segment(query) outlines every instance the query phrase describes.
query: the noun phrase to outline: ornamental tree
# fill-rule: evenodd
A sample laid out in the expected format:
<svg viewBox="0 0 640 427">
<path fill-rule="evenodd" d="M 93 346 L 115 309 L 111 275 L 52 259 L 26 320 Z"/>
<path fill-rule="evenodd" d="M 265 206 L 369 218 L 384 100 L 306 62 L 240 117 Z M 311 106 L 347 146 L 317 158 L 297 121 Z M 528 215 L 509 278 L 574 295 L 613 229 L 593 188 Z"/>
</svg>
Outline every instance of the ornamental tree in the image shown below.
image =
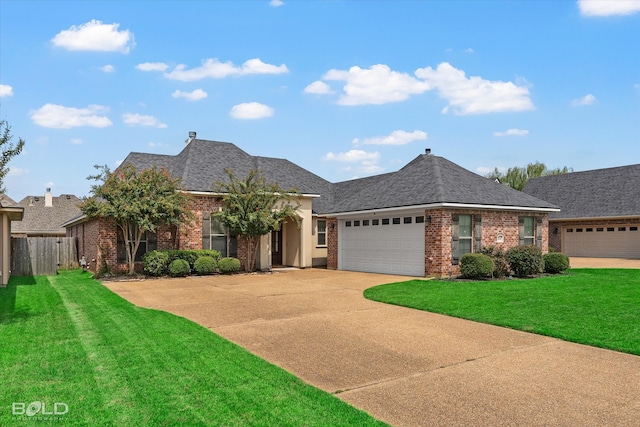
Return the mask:
<svg viewBox="0 0 640 427">
<path fill-rule="evenodd" d="M 10 169 L 6 166 L 10 160 L 21 152 L 25 142 L 19 138 L 17 143 L 15 144 L 11 142 L 12 138 L 11 131 L 10 133 L 11 128 L 5 120 L 0 120 L 0 194 L 5 192 L 4 184 L 4 180 Z"/>
<path fill-rule="evenodd" d="M 252 169 L 244 180 L 239 178 L 230 170 L 224 169 L 229 178 L 228 182 L 219 182 L 215 184 L 213 190 L 222 196 L 225 206 L 223 210 L 214 214 L 237 236 L 239 242 L 246 246 L 245 270 L 254 271 L 260 237 L 280 228 L 282 223 L 288 218 L 295 220 L 299 227 L 300 219 L 297 210 L 300 205 L 297 200 L 300 195 L 296 189 L 283 190 L 277 183 L 268 183 L 261 172 Z"/>
<path fill-rule="evenodd" d="M 86 199 L 79 208 L 89 218 L 107 217 L 113 220 L 124 236 L 129 274 L 135 274 L 135 255 L 145 232 L 155 232 L 160 227 L 166 225 L 178 226 L 192 220 L 193 216 L 188 207 L 190 197 L 185 193 L 180 191 L 180 180 L 171 178 L 167 170 L 155 167 L 144 170 L 138 170 L 129 163 L 112 173 L 107 166 L 93 166 L 101 172 L 87 178 L 101 182 L 91 186 L 92 196 Z"/>
<path fill-rule="evenodd" d="M 548 169 L 544 163 L 536 162 L 534 163 L 530 163 L 524 167 L 510 167 L 504 175 L 497 167 L 492 172 L 484 176 L 488 178 L 493 179 L 497 179 L 504 185 L 520 191 L 524 188 L 529 179 L 538 177 L 562 174 L 573 172 L 573 169 L 566 166 L 554 169 Z"/>
</svg>

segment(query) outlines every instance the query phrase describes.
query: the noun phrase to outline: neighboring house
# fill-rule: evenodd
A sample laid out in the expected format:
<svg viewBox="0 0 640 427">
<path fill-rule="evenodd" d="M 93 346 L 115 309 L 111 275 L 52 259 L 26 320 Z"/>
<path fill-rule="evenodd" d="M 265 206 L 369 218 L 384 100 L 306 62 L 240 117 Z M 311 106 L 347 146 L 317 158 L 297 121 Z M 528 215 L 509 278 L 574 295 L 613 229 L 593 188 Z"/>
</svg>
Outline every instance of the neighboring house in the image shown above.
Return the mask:
<svg viewBox="0 0 640 427">
<path fill-rule="evenodd" d="M 241 259 L 244 249 L 212 213 L 224 208 L 220 196 L 212 192 L 213 183 L 229 179 L 223 169 L 231 169 L 240 178 L 253 169 L 260 170 L 268 182 L 276 182 L 284 189 L 295 187 L 300 193 L 300 229 L 292 219 L 279 230 L 261 238 L 257 267 L 264 270 L 279 265 L 306 267 L 327 265 L 327 268 L 421 276 L 459 274 L 459 259 L 465 253 L 478 251 L 481 247 L 492 245 L 505 249 L 520 244 L 536 244 L 546 253 L 548 245 L 548 213 L 559 211 L 556 206 L 521 192 L 510 189 L 458 166 L 443 158 L 427 154 L 421 155 L 397 172 L 333 184 L 284 159 L 252 156 L 230 143 L 189 138 L 185 148 L 175 156 L 131 152 L 124 161 L 140 169 L 156 166 L 166 168 L 172 176 L 181 178 L 183 188 L 193 196 L 191 209 L 196 219 L 194 223 L 178 230 L 165 227 L 154 233 L 147 233 L 136 256 L 139 261 L 145 252 L 156 248 L 217 249 L 225 256 L 236 256 Z M 81 216 L 66 223 L 67 235 L 79 237 L 79 250 L 92 260 L 92 269 L 106 267 L 119 272 L 126 269 L 123 237 L 113 222 L 105 218 L 90 220 Z"/>
<path fill-rule="evenodd" d="M 11 272 L 11 229 L 13 223 L 17 223 L 23 219 L 23 208 L 8 205 L 11 200 L 5 195 L 0 201 L 0 286 L 4 286 L 8 283 Z"/>
<path fill-rule="evenodd" d="M 79 208 L 81 201 L 79 198 L 73 195 L 61 195 L 57 197 L 53 197 L 48 187 L 44 196 L 28 196 L 13 205 L 24 208 L 24 214 L 22 221 L 12 224 L 12 237 L 66 237 L 66 231 L 62 224 L 71 219 L 78 216 L 81 212 Z"/>
<path fill-rule="evenodd" d="M 601 257 L 640 258 L 640 164 L 564 174 L 531 179 L 522 191 L 534 196 L 543 198 L 561 207 L 561 212 L 551 213 L 549 218 L 550 238 L 549 246 L 570 256 L 581 257 Z"/>
</svg>

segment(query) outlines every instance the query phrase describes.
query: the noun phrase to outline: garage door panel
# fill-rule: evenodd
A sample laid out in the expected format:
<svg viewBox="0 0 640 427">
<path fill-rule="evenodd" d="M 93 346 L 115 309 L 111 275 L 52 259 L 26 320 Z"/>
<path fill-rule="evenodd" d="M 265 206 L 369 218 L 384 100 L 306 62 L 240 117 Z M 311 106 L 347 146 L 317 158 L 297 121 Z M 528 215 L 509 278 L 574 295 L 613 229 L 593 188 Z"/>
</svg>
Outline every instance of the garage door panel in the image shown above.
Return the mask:
<svg viewBox="0 0 640 427">
<path fill-rule="evenodd" d="M 628 258 L 640 258 L 640 231 L 638 231 L 638 225 L 628 224 L 617 224 L 598 227 L 599 226 L 565 227 L 563 230 L 563 250 L 568 256 L 585 257 L 605 257 Z"/>
<path fill-rule="evenodd" d="M 384 224 L 363 226 L 364 222 L 360 219 L 360 226 L 354 226 L 356 220 L 351 220 L 351 227 L 346 227 L 346 221 L 340 221 L 339 268 L 345 270 L 359 271 L 420 276 L 424 276 L 424 224 L 420 223 L 402 224 Z"/>
</svg>

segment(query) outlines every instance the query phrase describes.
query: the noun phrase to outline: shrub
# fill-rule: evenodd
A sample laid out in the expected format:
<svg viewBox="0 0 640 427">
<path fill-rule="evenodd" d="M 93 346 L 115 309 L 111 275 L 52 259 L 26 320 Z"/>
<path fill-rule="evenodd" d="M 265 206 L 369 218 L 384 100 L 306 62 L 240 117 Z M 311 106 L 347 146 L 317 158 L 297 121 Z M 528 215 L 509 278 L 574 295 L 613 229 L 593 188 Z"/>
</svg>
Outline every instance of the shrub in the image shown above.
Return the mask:
<svg viewBox="0 0 640 427">
<path fill-rule="evenodd" d="M 174 259 L 169 265 L 169 274 L 173 277 L 182 277 L 187 276 L 190 272 L 190 268 L 188 262 L 182 259 Z"/>
<path fill-rule="evenodd" d="M 545 273 L 555 274 L 562 273 L 570 267 L 568 255 L 558 252 L 549 253 L 543 255 L 544 265 L 544 269 Z"/>
<path fill-rule="evenodd" d="M 501 278 L 506 276 L 510 273 L 509 266 L 507 261 L 505 252 L 501 249 L 493 246 L 482 247 L 480 253 L 488 256 L 492 259 L 494 264 L 493 275 L 496 278 Z"/>
<path fill-rule="evenodd" d="M 520 245 L 509 249 L 506 254 L 506 257 L 511 269 L 516 277 L 521 277 L 532 276 L 542 272 L 544 268 L 544 264 L 541 249 L 536 246 L 530 245 Z"/>
<path fill-rule="evenodd" d="M 154 250 L 143 255 L 143 269 L 146 274 L 154 276 L 159 276 L 166 275 L 168 270 L 169 261 L 169 257 L 167 253 L 163 251 Z"/>
<path fill-rule="evenodd" d="M 194 270 L 197 274 L 202 275 L 208 275 L 216 272 L 217 266 L 217 262 L 215 258 L 211 256 L 201 256 L 194 262 Z"/>
<path fill-rule="evenodd" d="M 241 266 L 240 261 L 236 258 L 228 257 L 219 259 L 218 266 L 220 273 L 229 274 L 234 273 L 239 271 Z"/>
<path fill-rule="evenodd" d="M 169 255 L 169 262 L 172 262 L 173 260 L 180 259 L 185 260 L 189 265 L 190 269 L 194 270 L 196 261 L 199 257 L 204 256 L 211 256 L 217 261 L 220 257 L 220 253 L 215 250 L 163 250 Z"/>
<path fill-rule="evenodd" d="M 491 275 L 494 269 L 494 265 L 493 261 L 489 256 L 479 253 L 468 253 L 463 255 L 460 261 L 460 270 L 463 277 L 473 279 L 479 279 Z"/>
</svg>

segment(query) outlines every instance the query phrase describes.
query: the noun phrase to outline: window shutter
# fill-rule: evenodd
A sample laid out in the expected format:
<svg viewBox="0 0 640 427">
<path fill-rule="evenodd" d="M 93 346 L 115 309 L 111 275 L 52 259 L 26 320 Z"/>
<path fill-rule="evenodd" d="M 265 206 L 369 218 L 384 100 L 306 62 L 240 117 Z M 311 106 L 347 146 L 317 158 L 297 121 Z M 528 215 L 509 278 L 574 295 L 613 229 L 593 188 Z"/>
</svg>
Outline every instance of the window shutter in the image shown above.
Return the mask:
<svg viewBox="0 0 640 427">
<path fill-rule="evenodd" d="M 459 263 L 459 214 L 452 214 L 452 265 L 458 265 Z"/>
<path fill-rule="evenodd" d="M 475 244 L 475 248 L 474 252 L 479 253 L 481 252 L 482 246 L 482 224 L 481 219 L 482 221 L 482 216 L 478 214 L 479 215 L 474 215 L 474 223 L 475 227 L 474 234 Z"/>
<path fill-rule="evenodd" d="M 537 219 L 536 217 L 536 243 L 538 248 L 542 249 L 542 218 L 538 217 Z"/>
<path fill-rule="evenodd" d="M 156 250 L 157 250 L 157 233 L 148 231 L 150 232 L 147 232 L 147 251 L 145 252 L 150 252 Z"/>
<path fill-rule="evenodd" d="M 210 237 L 211 229 L 211 212 L 202 212 L 202 249 L 211 249 L 211 241 Z"/>
<path fill-rule="evenodd" d="M 524 245 L 524 227 L 525 217 L 521 216 L 520 216 L 518 220 L 518 227 L 519 241 L 519 245 Z"/>
</svg>

